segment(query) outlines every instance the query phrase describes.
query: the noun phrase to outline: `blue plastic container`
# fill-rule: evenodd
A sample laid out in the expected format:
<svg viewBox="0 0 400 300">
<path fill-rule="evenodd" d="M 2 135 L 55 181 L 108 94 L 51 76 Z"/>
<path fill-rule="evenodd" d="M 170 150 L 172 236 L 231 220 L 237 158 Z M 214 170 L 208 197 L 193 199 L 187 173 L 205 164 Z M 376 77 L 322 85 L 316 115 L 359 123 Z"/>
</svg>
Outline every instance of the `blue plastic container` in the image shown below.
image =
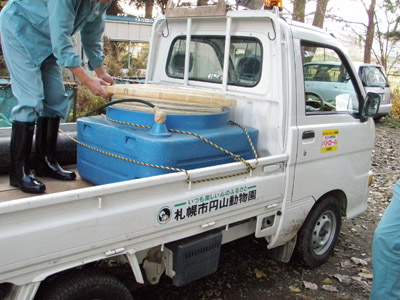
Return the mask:
<svg viewBox="0 0 400 300">
<path fill-rule="evenodd" d="M 120 109 L 113 107 L 107 107 L 107 115 L 110 119 L 138 124 L 153 127 L 150 129 L 137 127 L 111 122 L 100 116 L 82 118 L 77 121 L 78 133 L 78 140 L 87 145 L 108 153 L 139 162 L 188 170 L 192 169 L 233 162 L 233 157 L 210 145 L 197 137 L 179 133 L 172 133 L 167 130 L 172 129 L 197 133 L 223 148 L 246 159 L 255 158 L 249 142 L 242 129 L 237 126 L 229 124 L 229 111 L 226 110 L 217 114 L 195 115 L 167 115 L 167 120 L 165 124 L 154 124 L 154 114 L 150 113 L 131 111 Z M 77 157 L 78 161 L 78 170 L 81 177 L 95 184 L 105 184 L 158 175 L 172 172 L 163 169 L 140 165 L 107 155 L 86 147 L 78 145 Z M 258 130 L 246 126 L 254 146 L 257 147 Z"/>
</svg>

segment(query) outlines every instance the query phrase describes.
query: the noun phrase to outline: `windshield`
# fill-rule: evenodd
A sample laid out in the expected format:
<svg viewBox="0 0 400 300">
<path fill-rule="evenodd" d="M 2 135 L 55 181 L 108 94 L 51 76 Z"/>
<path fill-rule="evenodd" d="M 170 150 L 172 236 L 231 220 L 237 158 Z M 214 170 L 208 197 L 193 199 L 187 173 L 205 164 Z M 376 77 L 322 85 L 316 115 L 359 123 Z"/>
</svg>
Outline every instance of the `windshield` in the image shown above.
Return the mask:
<svg viewBox="0 0 400 300">
<path fill-rule="evenodd" d="M 193 80 L 217 83 L 222 82 L 225 45 L 225 36 L 192 36 L 190 44 L 189 71 L 189 79 Z M 261 76 L 262 66 L 262 49 L 261 44 L 258 39 L 247 37 L 231 37 L 231 42 L 229 58 L 228 84 L 247 87 L 252 87 L 258 84 Z M 169 52 L 166 70 L 168 76 L 175 78 L 183 78 L 185 66 L 186 36 L 180 36 L 175 39 Z"/>
<path fill-rule="evenodd" d="M 389 85 L 385 74 L 383 70 L 383 68 L 376 66 L 364 66 L 362 67 L 361 68 L 361 78 L 362 82 L 365 87 L 388 87 Z"/>
</svg>

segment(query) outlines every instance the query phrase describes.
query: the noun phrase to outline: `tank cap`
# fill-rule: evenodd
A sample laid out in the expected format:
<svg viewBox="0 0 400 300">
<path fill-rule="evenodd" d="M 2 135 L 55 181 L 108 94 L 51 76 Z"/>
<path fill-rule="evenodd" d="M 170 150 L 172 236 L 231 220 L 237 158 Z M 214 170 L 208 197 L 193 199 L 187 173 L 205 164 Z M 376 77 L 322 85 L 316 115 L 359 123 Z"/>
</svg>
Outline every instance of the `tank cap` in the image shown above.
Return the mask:
<svg viewBox="0 0 400 300">
<path fill-rule="evenodd" d="M 155 123 L 152 128 L 148 133 L 150 135 L 160 137 L 168 137 L 172 135 L 172 133 L 168 131 L 168 129 L 165 124 L 166 123 Z"/>
</svg>

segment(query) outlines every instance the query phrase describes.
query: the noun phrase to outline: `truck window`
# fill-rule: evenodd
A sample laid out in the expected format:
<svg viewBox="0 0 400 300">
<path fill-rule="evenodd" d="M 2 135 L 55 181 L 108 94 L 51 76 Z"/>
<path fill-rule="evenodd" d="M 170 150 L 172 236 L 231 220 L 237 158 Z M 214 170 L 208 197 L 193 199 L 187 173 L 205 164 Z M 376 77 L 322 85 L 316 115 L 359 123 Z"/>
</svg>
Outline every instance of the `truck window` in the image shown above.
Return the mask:
<svg viewBox="0 0 400 300">
<path fill-rule="evenodd" d="M 341 112 L 358 113 L 358 97 L 351 78 L 345 65 L 335 50 L 328 48 L 317 46 L 306 46 L 302 45 L 302 54 L 305 90 L 306 114 L 315 114 Z"/>
<path fill-rule="evenodd" d="M 189 79 L 193 80 L 217 83 L 222 83 L 225 42 L 225 37 L 221 36 L 192 36 L 190 44 L 189 71 Z M 257 85 L 260 79 L 262 70 L 262 49 L 261 44 L 258 39 L 246 37 L 231 37 L 228 77 L 228 84 L 233 85 L 247 87 L 252 87 Z M 186 36 L 179 36 L 174 41 L 169 52 L 166 69 L 166 72 L 169 77 L 183 79 L 184 75 L 186 43 Z"/>
</svg>

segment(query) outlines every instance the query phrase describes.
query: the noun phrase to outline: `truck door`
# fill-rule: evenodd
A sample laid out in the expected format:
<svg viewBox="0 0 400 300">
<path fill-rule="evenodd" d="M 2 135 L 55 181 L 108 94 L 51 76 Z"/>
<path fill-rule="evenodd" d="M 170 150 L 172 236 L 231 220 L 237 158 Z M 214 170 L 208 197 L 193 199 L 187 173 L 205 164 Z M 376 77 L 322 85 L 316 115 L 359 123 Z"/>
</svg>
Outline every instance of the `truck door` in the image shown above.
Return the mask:
<svg viewBox="0 0 400 300">
<path fill-rule="evenodd" d="M 370 161 L 374 138 L 373 133 L 373 121 L 362 122 L 359 117 L 359 108 L 363 102 L 363 95 L 355 74 L 352 70 L 345 55 L 336 48 L 299 40 L 295 49 L 302 55 L 296 55 L 297 74 L 297 113 L 298 141 L 297 160 L 295 170 L 295 178 L 292 201 L 297 201 L 305 198 L 312 197 L 317 200 L 327 193 L 334 191 L 346 196 L 347 202 L 347 212 L 351 215 L 356 215 L 362 212 L 366 205 L 365 195 L 369 174 Z M 314 74 L 304 74 L 310 70 L 307 66 L 311 64 L 319 64 L 325 66 L 331 66 L 329 75 L 332 87 L 328 81 L 324 82 L 324 90 L 317 83 L 314 88 L 306 79 Z M 338 83 L 343 84 L 346 88 L 337 88 Z M 331 93 L 335 93 L 334 98 Z"/>
</svg>

